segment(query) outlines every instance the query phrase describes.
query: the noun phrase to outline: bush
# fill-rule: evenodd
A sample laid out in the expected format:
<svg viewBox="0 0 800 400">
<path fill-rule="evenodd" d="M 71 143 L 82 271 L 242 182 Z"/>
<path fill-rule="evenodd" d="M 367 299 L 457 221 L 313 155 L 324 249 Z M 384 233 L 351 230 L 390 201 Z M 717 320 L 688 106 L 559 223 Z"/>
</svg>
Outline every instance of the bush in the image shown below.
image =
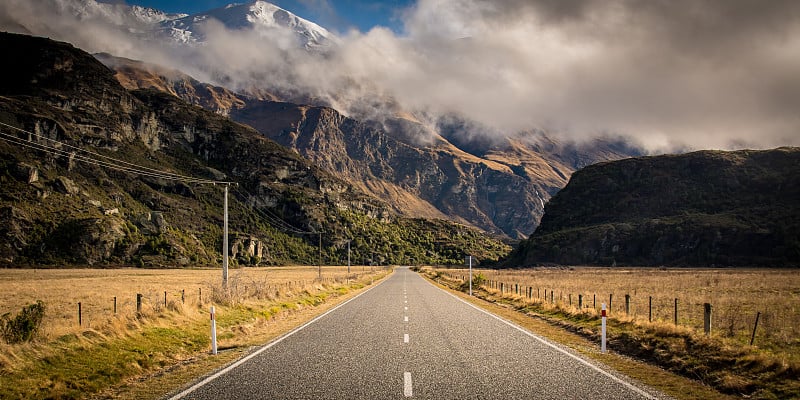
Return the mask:
<svg viewBox="0 0 800 400">
<path fill-rule="evenodd" d="M 7 313 L 0 317 L 0 333 L 5 341 L 9 344 L 18 343 L 32 340 L 36 335 L 40 329 L 45 312 L 45 305 L 40 299 L 36 303 L 25 306 L 17 316 L 13 318 Z"/>
</svg>

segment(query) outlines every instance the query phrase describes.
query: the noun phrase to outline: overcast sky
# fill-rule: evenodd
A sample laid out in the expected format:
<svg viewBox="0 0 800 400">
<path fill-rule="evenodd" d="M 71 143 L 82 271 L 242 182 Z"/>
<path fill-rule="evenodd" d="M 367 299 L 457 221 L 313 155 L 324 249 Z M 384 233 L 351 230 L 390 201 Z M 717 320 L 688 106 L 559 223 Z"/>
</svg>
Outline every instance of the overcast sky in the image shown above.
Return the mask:
<svg viewBox="0 0 800 400">
<path fill-rule="evenodd" d="M 558 136 L 579 139 L 607 134 L 623 135 L 655 152 L 676 149 L 705 149 L 763 148 L 800 144 L 800 1 L 706 0 L 426 0 L 400 5 L 383 14 L 395 19 L 395 26 L 385 29 L 381 23 L 350 31 L 337 29 L 342 39 L 336 51 L 325 57 L 281 47 L 247 31 L 230 31 L 212 21 L 207 27 L 208 45 L 178 55 L 171 48 L 141 42 L 101 21 L 81 21 L 44 6 L 57 0 L 5 0 L 0 5 L 0 21 L 18 21 L 35 32 L 71 42 L 91 52 L 106 51 L 113 54 L 157 62 L 198 74 L 200 79 L 212 80 L 220 74 L 203 76 L 202 63 L 226 75 L 234 87 L 271 86 L 313 96 L 352 116 L 364 118 L 380 116 L 387 108 L 409 110 L 432 123 L 445 116 L 466 116 L 483 133 L 501 135 L 539 128 Z M 356 21 L 330 0 L 303 0 L 328 14 L 326 20 Z"/>
</svg>

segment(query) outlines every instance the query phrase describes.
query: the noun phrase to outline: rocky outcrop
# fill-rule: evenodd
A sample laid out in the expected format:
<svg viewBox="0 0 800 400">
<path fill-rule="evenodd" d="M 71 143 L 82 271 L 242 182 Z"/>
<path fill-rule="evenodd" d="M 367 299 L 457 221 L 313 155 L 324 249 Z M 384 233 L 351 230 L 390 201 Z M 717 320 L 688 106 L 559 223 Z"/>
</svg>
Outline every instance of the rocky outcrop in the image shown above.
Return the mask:
<svg viewBox="0 0 800 400">
<path fill-rule="evenodd" d="M 739 151 L 733 152 L 705 151 L 679 155 L 637 158 L 593 165 L 576 172 L 567 186 L 547 203 L 541 224 L 529 239 L 522 242 L 505 264 L 515 266 L 543 263 L 604 265 L 749 266 L 800 266 L 800 148 L 781 148 L 767 151 Z"/>
</svg>

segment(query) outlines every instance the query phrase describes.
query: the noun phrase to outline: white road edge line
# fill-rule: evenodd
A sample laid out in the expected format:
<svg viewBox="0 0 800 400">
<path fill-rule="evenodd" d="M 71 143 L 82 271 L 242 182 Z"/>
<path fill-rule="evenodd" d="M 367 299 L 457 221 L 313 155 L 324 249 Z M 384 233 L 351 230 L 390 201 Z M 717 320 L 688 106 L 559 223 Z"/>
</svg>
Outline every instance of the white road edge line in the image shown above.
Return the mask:
<svg viewBox="0 0 800 400">
<path fill-rule="evenodd" d="M 379 286 L 383 285 L 388 280 L 385 280 L 380 283 L 370 288 L 350 299 L 342 303 L 300 326 L 278 338 L 250 354 L 240 359 L 234 363 L 213 374 L 185 390 L 169 398 L 168 400 L 178 400 L 190 394 L 196 390 L 243 364 L 253 358 L 277 344 L 316 322 L 361 296 Z"/>
<path fill-rule="evenodd" d="M 404 372 L 404 396 L 407 397 L 412 397 L 413 395 L 413 386 L 412 382 L 411 373 L 409 372 Z"/>
<path fill-rule="evenodd" d="M 604 370 L 582 358 L 565 350 L 545 339 L 521 327 L 494 314 L 468 302 L 449 292 L 434 285 L 426 279 L 420 276 L 425 282 L 451 296 L 457 300 L 513 328 L 538 341 L 592 369 L 601 374 L 621 384 L 634 392 L 650 400 L 657 400 L 657 398 L 630 383 L 623 380 Z"/>
</svg>

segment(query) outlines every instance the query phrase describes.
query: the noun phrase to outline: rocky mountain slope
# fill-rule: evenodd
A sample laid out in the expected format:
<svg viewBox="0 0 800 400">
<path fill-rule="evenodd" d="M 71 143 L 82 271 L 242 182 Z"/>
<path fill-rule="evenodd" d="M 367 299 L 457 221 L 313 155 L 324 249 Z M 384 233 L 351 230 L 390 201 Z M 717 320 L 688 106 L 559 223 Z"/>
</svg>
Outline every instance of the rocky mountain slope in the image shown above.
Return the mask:
<svg viewBox="0 0 800 400">
<path fill-rule="evenodd" d="M 638 155 L 641 151 L 614 140 L 597 140 L 582 144 L 560 143 L 540 132 L 496 141 L 466 141 L 465 134 L 456 127 L 448 128 L 446 133 L 435 132 L 408 116 L 395 116 L 379 123 L 351 119 L 330 108 L 281 102 L 273 94 L 242 95 L 223 88 L 201 83 L 185 75 L 138 62 L 100 55 L 100 59 L 115 70 L 118 80 L 130 89 L 153 88 L 170 93 L 253 127 L 266 136 L 295 151 L 367 193 L 384 200 L 397 212 L 414 218 L 445 218 L 474 226 L 491 233 L 517 239 L 524 238 L 536 228 L 548 199 L 564 186 L 574 170 L 592 163 Z"/>
<path fill-rule="evenodd" d="M 234 181 L 230 198 L 231 250 L 235 263 L 318 263 L 318 236 L 300 233 L 321 231 L 323 263 L 340 263 L 350 240 L 353 260 L 378 263 L 425 262 L 460 262 L 464 253 L 478 254 L 482 259 L 496 259 L 508 248 L 473 229 L 443 221 L 397 218 L 388 206 L 247 127 L 158 90 L 125 90 L 108 68 L 88 54 L 69 45 L 41 38 L 1 33 L 0 46 L 14 62 L 7 67 L 0 88 L 0 261 L 5 266 L 33 264 L 74 265 L 218 265 L 221 251 L 222 187 L 188 181 L 164 179 L 167 172 L 213 181 Z M 126 162 L 161 171 L 150 176 L 129 172 Z"/>
<path fill-rule="evenodd" d="M 636 158 L 593 165 L 576 172 L 567 186 L 548 202 L 541 224 L 529 239 L 523 242 L 505 264 L 515 266 L 543 263 L 604 265 L 745 266 L 800 266 L 800 148 L 780 148 L 767 151 L 703 151 L 680 155 Z"/>
</svg>

